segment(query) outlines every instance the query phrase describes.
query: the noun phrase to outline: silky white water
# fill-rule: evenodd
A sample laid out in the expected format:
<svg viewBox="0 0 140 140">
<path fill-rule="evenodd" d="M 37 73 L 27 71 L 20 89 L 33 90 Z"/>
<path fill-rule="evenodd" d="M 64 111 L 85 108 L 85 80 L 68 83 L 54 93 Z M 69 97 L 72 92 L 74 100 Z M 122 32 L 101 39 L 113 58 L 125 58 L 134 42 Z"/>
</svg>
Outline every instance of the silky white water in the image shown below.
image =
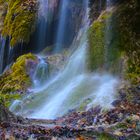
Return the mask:
<svg viewBox="0 0 140 140">
<path fill-rule="evenodd" d="M 62 44 L 64 37 L 65 34 L 64 33 L 66 29 L 66 19 L 68 10 L 67 9 L 69 2 L 68 0 L 61 0 L 61 3 L 59 17 L 60 17 L 59 20 L 57 32 L 56 37 L 56 43 L 55 50 L 53 51 L 58 52 L 62 51 L 63 47 L 62 45 L 63 43 Z"/>
<path fill-rule="evenodd" d="M 3 69 L 3 63 L 4 55 L 4 51 L 5 47 L 6 39 L 5 39 L 1 37 L 0 38 L 1 45 L 0 48 L 0 75 L 2 73 Z"/>
<path fill-rule="evenodd" d="M 87 54 L 88 49 L 87 32 L 89 26 L 88 17 L 88 0 L 85 4 L 85 0 L 84 3 L 86 10 L 86 15 L 83 20 L 83 26 L 79 32 L 79 34 L 76 40 L 71 47 L 75 49 L 75 50 L 69 58 L 64 69 L 63 69 L 54 77 L 48 81 L 42 86 L 32 89 L 32 93 L 21 100 L 20 101 L 16 100 L 9 109 L 17 114 L 30 118 L 49 119 L 54 119 L 61 116 L 65 114 L 72 109 L 77 109 L 84 103 L 86 99 L 90 99 L 90 101 L 87 105 L 87 109 L 99 105 L 104 108 L 108 108 L 112 107 L 111 104 L 115 99 L 116 92 L 116 88 L 118 84 L 118 79 L 106 73 L 89 73 L 87 70 Z"/>
<path fill-rule="evenodd" d="M 51 20 L 52 17 L 56 7 L 57 7 L 58 1 L 59 0 L 38 0 L 39 2 L 39 18 L 43 18 L 41 17 L 45 18 L 46 21 Z"/>
<path fill-rule="evenodd" d="M 26 97 L 21 101 L 16 102 L 16 106 L 11 106 L 11 110 L 16 112 L 16 113 L 21 115 L 21 114 L 27 117 L 33 118 L 54 119 L 57 117 L 61 116 L 68 112 L 70 110 L 78 107 L 83 102 L 89 97 L 92 101 L 89 103 L 88 108 L 90 107 L 99 105 L 104 108 L 110 108 L 112 102 L 115 98 L 115 92 L 116 94 L 115 87 L 116 87 L 118 83 L 117 79 L 107 74 L 92 74 L 94 73 L 88 74 L 86 71 L 86 57 L 87 43 L 84 43 L 83 46 L 79 46 L 79 47 L 70 58 L 68 63 L 64 70 L 61 72 L 43 87 L 39 89 L 34 90 L 34 93 Z"/>
<path fill-rule="evenodd" d="M 47 80 L 49 76 L 49 67 L 46 61 L 43 59 L 46 59 L 40 56 L 38 56 L 39 61 L 40 61 L 36 68 L 34 73 L 33 76 L 32 81 L 33 79 L 33 87 L 36 88 L 37 88 L 43 85 Z"/>
</svg>

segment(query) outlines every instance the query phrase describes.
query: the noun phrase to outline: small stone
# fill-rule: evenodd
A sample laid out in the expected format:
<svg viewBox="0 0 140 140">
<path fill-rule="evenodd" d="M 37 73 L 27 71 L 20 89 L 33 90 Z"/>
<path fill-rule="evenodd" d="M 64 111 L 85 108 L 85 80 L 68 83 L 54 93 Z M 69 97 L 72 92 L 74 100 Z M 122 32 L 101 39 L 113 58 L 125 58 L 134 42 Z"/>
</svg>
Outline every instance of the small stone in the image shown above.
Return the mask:
<svg viewBox="0 0 140 140">
<path fill-rule="evenodd" d="M 121 102 L 121 100 L 116 100 L 112 102 L 112 105 L 115 106 L 119 105 Z"/>
<path fill-rule="evenodd" d="M 80 135 L 77 139 L 76 137 L 76 140 L 85 140 L 85 138 L 81 136 Z"/>
<path fill-rule="evenodd" d="M 128 132 L 130 133 L 134 131 L 130 128 L 128 128 L 127 131 Z"/>
<path fill-rule="evenodd" d="M 136 130 L 139 131 L 140 131 L 140 122 L 137 122 L 136 126 Z"/>
<path fill-rule="evenodd" d="M 97 122 L 97 116 L 96 116 L 93 121 L 95 125 Z"/>
<path fill-rule="evenodd" d="M 52 139 L 50 140 L 57 140 L 57 138 L 56 137 L 52 137 Z"/>
<path fill-rule="evenodd" d="M 103 127 L 99 127 L 98 130 L 99 132 L 103 132 L 104 130 L 104 128 Z"/>
<path fill-rule="evenodd" d="M 136 123 L 133 123 L 132 126 L 133 129 L 137 128 L 136 127 Z"/>
<path fill-rule="evenodd" d="M 113 134 L 117 136 L 123 136 L 123 133 L 117 130 L 113 133 Z"/>
<path fill-rule="evenodd" d="M 127 139 L 123 136 L 119 137 L 119 140 L 125 140 Z"/>
<path fill-rule="evenodd" d="M 135 121 L 140 120 L 140 117 L 137 115 L 133 115 L 132 117 L 132 121 Z"/>
</svg>

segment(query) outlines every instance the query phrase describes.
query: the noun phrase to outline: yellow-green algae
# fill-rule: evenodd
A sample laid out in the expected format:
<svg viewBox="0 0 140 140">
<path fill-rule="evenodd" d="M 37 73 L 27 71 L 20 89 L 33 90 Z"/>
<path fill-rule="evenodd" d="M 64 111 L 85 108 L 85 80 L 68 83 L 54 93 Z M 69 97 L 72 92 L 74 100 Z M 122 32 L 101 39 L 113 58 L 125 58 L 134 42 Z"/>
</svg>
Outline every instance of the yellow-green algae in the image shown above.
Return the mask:
<svg viewBox="0 0 140 140">
<path fill-rule="evenodd" d="M 31 80 L 28 74 L 27 73 L 26 68 L 26 64 L 27 60 L 31 59 L 32 60 L 36 60 L 36 56 L 32 55 L 34 54 L 28 53 L 30 54 L 27 54 L 20 56 L 12 66 L 11 69 L 6 72 L 1 76 L 0 77 L 0 90 L 1 88 L 0 95 L 0 100 L 2 101 L 4 100 L 6 105 L 10 105 L 9 104 L 12 99 L 19 98 L 20 96 L 19 92 L 25 92 L 30 85 L 31 87 Z"/>
<path fill-rule="evenodd" d="M 11 46 L 14 46 L 18 44 L 19 43 L 23 42 L 28 43 L 30 36 L 33 32 L 35 28 L 35 24 L 37 7 L 37 1 L 35 0 L 27 1 L 29 0 L 9 0 L 8 3 L 8 7 L 6 16 L 4 22 L 4 26 L 2 31 L 2 35 L 5 36 L 9 36 L 11 38 L 10 43 Z"/>
</svg>

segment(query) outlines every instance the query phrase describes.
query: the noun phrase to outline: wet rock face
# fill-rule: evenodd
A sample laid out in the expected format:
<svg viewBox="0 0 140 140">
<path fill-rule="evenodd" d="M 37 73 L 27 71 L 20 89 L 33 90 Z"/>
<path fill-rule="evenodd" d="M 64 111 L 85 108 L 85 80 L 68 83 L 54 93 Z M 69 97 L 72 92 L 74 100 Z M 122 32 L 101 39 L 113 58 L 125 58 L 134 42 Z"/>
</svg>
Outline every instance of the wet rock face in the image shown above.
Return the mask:
<svg viewBox="0 0 140 140">
<path fill-rule="evenodd" d="M 54 76 L 56 74 L 61 70 L 63 70 L 61 69 L 65 66 L 64 65 L 66 58 L 67 57 L 63 54 L 57 54 L 53 55 L 47 56 L 46 60 L 49 65 L 50 76 Z"/>
<path fill-rule="evenodd" d="M 32 77 L 33 77 L 33 75 L 38 64 L 39 63 L 38 60 L 34 60 L 30 59 L 28 61 L 27 59 L 25 66 L 26 64 L 25 68 L 26 66 L 26 70 L 29 76 Z"/>
<path fill-rule="evenodd" d="M 107 0 L 89 0 L 90 13 L 90 17 L 91 21 L 93 21 L 97 19 L 103 10 L 105 10 L 107 4 Z M 110 0 L 111 6 L 116 6 L 114 5 L 120 4 L 126 1 L 127 1 L 127 2 L 131 0 Z"/>
<path fill-rule="evenodd" d="M 90 10 L 90 17 L 91 21 L 93 21 L 98 18 L 99 14 L 100 16 L 101 11 L 105 9 L 106 5 L 106 0 L 90 0 L 89 4 Z"/>
<path fill-rule="evenodd" d="M 82 25 L 82 20 L 85 14 L 85 10 L 83 6 L 83 1 L 81 0 L 71 0 L 69 3 L 68 8 L 67 6 L 68 12 L 68 13 L 66 21 L 67 22 L 66 25 L 67 25 L 65 33 L 64 45 L 68 47 L 70 46 L 74 38 L 77 34 L 79 30 Z"/>
</svg>

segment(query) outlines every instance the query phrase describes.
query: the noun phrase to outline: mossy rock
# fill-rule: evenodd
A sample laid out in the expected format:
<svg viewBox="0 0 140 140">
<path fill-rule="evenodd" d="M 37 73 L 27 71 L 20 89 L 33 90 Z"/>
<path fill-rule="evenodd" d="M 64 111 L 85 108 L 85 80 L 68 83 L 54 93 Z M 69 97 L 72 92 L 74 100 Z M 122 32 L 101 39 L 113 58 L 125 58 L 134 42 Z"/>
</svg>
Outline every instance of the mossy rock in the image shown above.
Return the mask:
<svg viewBox="0 0 140 140">
<path fill-rule="evenodd" d="M 89 66 L 90 70 L 94 70 L 99 69 L 108 70 L 114 72 L 118 72 L 119 70 L 120 69 L 115 70 L 117 64 L 118 66 L 119 62 L 120 52 L 118 47 L 119 43 L 119 38 L 115 36 L 118 35 L 115 33 L 114 35 L 115 28 L 113 15 L 114 9 L 112 8 L 111 10 L 107 11 L 103 11 L 97 20 L 94 21 L 89 30 L 89 36 L 88 34 L 89 42 Z"/>
<path fill-rule="evenodd" d="M 92 25 L 89 30 L 89 66 L 90 70 L 95 70 L 98 68 L 117 73 L 121 73 L 123 77 L 124 77 L 128 80 L 131 81 L 132 84 L 139 85 L 140 81 L 140 48 L 140 15 L 140 3 L 136 0 L 129 0 L 127 1 L 121 2 L 121 4 L 115 6 L 115 8 L 102 12 L 98 19 L 94 21 Z"/>
<path fill-rule="evenodd" d="M 26 64 L 27 60 L 31 59 L 32 60 L 36 60 L 37 58 L 33 54 L 29 53 L 30 54 L 27 54 L 20 56 L 12 66 L 10 69 L 11 70 L 6 71 L 0 78 L 0 90 L 1 88 L 0 95 L 0 99 L 6 101 L 6 105 L 10 105 L 9 104 L 11 100 L 12 99 L 16 99 L 20 97 L 20 95 L 24 94 L 26 92 L 27 88 L 31 86 L 31 80 L 28 74 L 27 73 L 26 68 Z"/>
<path fill-rule="evenodd" d="M 2 31 L 2 35 L 5 36 L 9 36 L 11 38 L 10 43 L 11 46 L 14 46 L 18 44 L 23 42 L 28 43 L 28 42 L 30 39 L 30 35 L 34 32 L 35 26 L 36 17 L 37 13 L 37 5 L 38 5 L 36 0 L 30 0 L 32 1 L 24 0 L 25 1 L 19 0 L 9 0 L 8 3 L 8 7 L 6 16 L 4 22 L 4 26 Z"/>
</svg>

